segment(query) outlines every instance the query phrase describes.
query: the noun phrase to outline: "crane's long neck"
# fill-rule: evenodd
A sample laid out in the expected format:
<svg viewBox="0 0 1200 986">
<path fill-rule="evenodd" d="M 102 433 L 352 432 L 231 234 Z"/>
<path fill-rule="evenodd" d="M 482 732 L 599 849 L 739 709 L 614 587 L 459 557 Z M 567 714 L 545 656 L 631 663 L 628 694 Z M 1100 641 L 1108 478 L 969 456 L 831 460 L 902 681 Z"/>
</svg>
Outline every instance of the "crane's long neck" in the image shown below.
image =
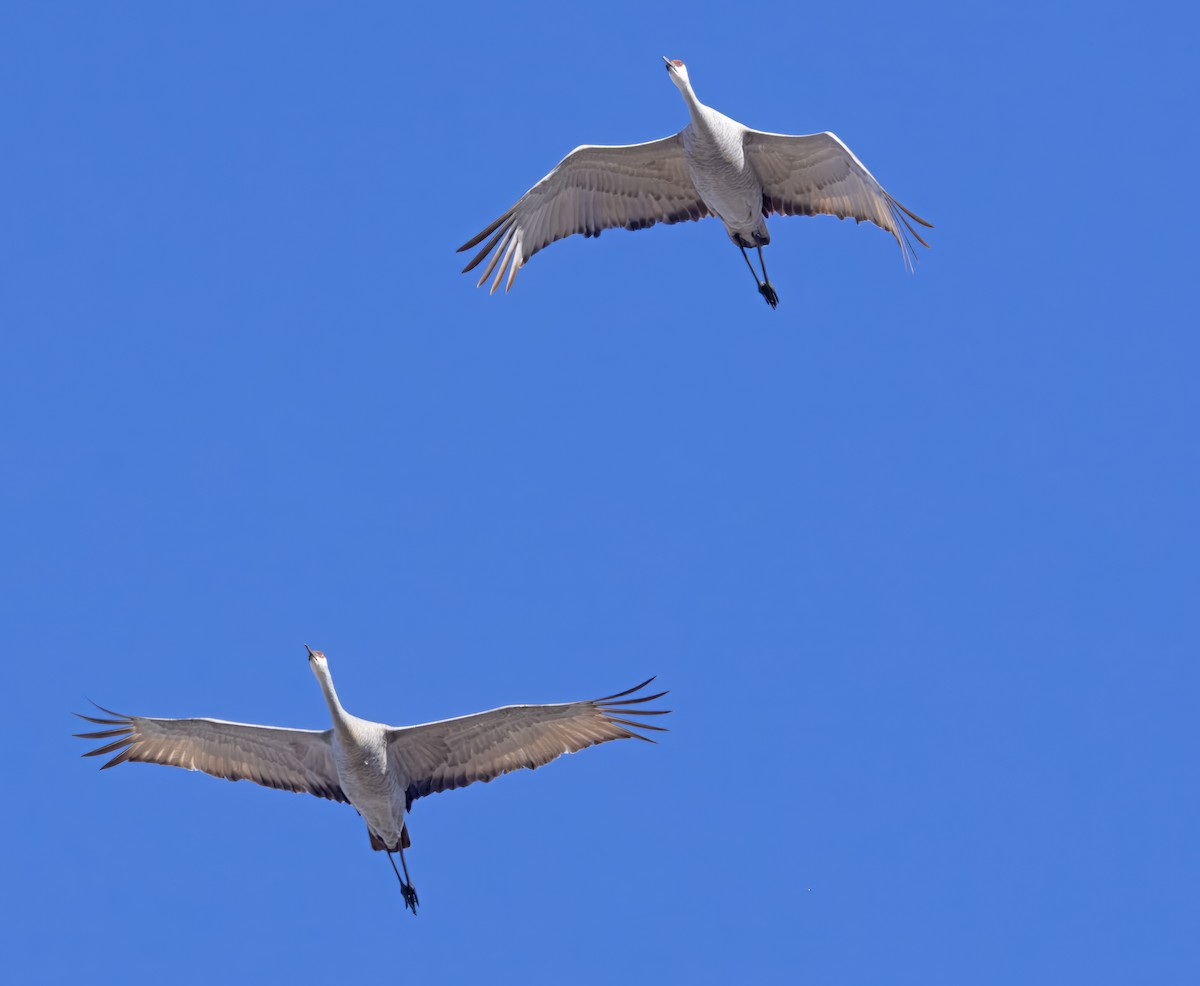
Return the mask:
<svg viewBox="0 0 1200 986">
<path fill-rule="evenodd" d="M 677 85 L 688 108 L 692 123 L 704 125 L 704 113 L 708 108 L 699 101 L 689 81 L 685 80 L 678 80 Z"/>
<path fill-rule="evenodd" d="M 349 724 L 350 716 L 343 708 L 336 693 L 327 664 L 320 662 L 313 662 L 313 670 L 328 705 L 335 730 L 341 733 L 347 732 Z"/>
<path fill-rule="evenodd" d="M 716 110 L 700 102 L 687 79 L 679 77 L 677 84 L 688 107 L 690 116 L 690 125 L 681 133 L 690 167 L 697 166 L 703 169 L 717 170 L 732 169 L 739 173 L 744 172 L 744 155 L 743 136 L 745 128 Z"/>
</svg>

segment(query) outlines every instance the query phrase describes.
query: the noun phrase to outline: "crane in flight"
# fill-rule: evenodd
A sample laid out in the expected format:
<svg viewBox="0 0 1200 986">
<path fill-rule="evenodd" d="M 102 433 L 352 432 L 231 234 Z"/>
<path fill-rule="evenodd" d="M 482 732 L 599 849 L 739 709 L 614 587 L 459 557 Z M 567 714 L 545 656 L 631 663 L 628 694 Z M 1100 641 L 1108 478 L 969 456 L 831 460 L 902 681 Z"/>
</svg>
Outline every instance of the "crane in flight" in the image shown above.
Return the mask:
<svg viewBox="0 0 1200 986">
<path fill-rule="evenodd" d="M 720 219 L 751 270 L 761 295 L 775 309 L 779 298 L 767 275 L 761 249 L 770 242 L 765 216 L 824 214 L 874 223 L 895 236 L 907 270 L 912 270 L 913 248 L 910 237 L 928 247 L 909 221 L 933 227 L 892 198 L 851 151 L 833 134 L 786 135 L 752 130 L 698 101 L 682 61 L 663 58 L 669 77 L 680 90 L 690 113 L 690 123 L 679 133 L 647 143 L 618 146 L 579 146 L 493 223 L 458 249 L 465 252 L 491 237 L 462 271 L 466 274 L 492 254 L 477 286 L 481 286 L 496 268 L 490 294 L 504 281 L 507 293 L 521 267 L 544 246 L 576 233 L 592 238 L 609 228 L 638 229 L 713 216 Z M 761 281 L 745 250 L 755 248 L 762 272 Z"/>
<path fill-rule="evenodd" d="M 491 779 L 521 768 L 534 769 L 565 754 L 612 740 L 632 738 L 654 742 L 636 730 L 664 731 L 664 727 L 626 718 L 662 715 L 668 711 L 636 708 L 667 693 L 631 697 L 655 679 L 616 694 L 598 699 L 561 704 L 507 706 L 471 715 L 411 726 L 391 726 L 358 718 L 342 709 L 324 653 L 307 648 L 311 668 L 323 692 L 334 725 L 323 731 L 273 727 L 203 718 L 171 719 L 121 715 L 99 706 L 111 719 L 74 714 L 106 729 L 74 735 L 85 739 L 110 741 L 82 756 L 113 755 L 101 770 L 128 761 L 176 766 L 231 780 L 247 779 L 267 787 L 306 793 L 352 805 L 366 822 L 372 849 L 386 852 L 399 881 L 405 905 L 415 914 L 419 899 L 409 877 L 403 851 L 411 845 L 405 817 L 418 797 Z M 392 853 L 399 853 L 404 875 L 397 869 Z"/>
</svg>

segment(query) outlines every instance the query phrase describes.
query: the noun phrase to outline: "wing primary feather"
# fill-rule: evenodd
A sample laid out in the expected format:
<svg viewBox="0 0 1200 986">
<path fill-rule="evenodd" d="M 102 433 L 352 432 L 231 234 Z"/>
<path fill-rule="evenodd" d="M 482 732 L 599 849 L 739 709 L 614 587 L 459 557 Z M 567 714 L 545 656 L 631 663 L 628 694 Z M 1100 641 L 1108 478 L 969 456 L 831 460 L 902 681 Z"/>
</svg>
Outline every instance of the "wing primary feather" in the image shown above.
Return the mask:
<svg viewBox="0 0 1200 986">
<path fill-rule="evenodd" d="M 131 731 L 130 727 L 126 726 L 125 727 L 109 730 L 75 734 L 72 735 L 77 738 L 92 739 L 102 739 L 117 736 L 126 736 L 130 735 Z"/>
<path fill-rule="evenodd" d="M 932 224 L 917 215 L 897 201 L 893 199 L 892 203 L 903 211 L 906 215 L 920 224 L 928 228 L 935 228 Z"/>
<path fill-rule="evenodd" d="M 513 223 L 508 223 L 499 229 L 494 236 L 463 269 L 461 273 L 467 273 L 476 267 L 493 248 L 498 241 L 511 229 Z"/>
<path fill-rule="evenodd" d="M 515 211 L 515 207 L 508 210 L 495 221 L 481 232 L 458 248 L 456 252 L 463 252 L 473 247 L 496 230 L 506 220 L 513 216 Z"/>
<path fill-rule="evenodd" d="M 515 234 L 515 228 L 511 225 L 500 231 L 503 235 L 490 260 L 477 283 L 477 287 L 482 285 L 491 275 L 509 243 Z"/>
<path fill-rule="evenodd" d="M 103 719 L 84 715 L 77 713 L 71 713 L 84 720 L 95 724 L 106 725 L 115 725 L 122 724 L 125 720 L 113 719 Z"/>
<path fill-rule="evenodd" d="M 618 693 L 598 699 L 594 700 L 595 704 L 607 703 L 614 699 L 620 698 L 638 691 L 654 680 L 657 676 L 652 677 L 633 687 Z"/>
<path fill-rule="evenodd" d="M 516 275 L 522 265 L 521 256 L 522 251 L 518 249 L 513 257 L 505 287 L 505 293 L 508 293 L 512 285 Z M 519 231 L 514 239 L 514 243 L 520 240 L 520 236 Z"/>
<path fill-rule="evenodd" d="M 100 769 L 103 770 L 108 769 L 129 760 L 133 753 L 133 748 L 130 746 L 104 764 Z"/>
<path fill-rule="evenodd" d="M 128 734 L 126 736 L 113 742 L 100 747 L 86 752 L 80 755 L 86 757 L 99 756 L 108 754 L 125 746 L 132 744 L 133 740 L 132 735 Z"/>
<path fill-rule="evenodd" d="M 634 738 L 649 742 L 656 742 L 656 741 L 631 729 L 624 732 L 624 737 Z M 633 727 L 639 725 L 610 717 L 609 721 L 615 723 Z M 645 727 L 648 728 L 659 728 L 657 727 Z"/>
<path fill-rule="evenodd" d="M 666 727 L 662 727 L 642 722 L 637 722 L 610 715 L 606 717 L 610 722 L 617 723 L 637 729 L 643 729 L 657 731 L 669 731 Z"/>
<path fill-rule="evenodd" d="M 618 701 L 598 700 L 598 703 L 606 706 L 625 706 L 649 702 L 668 694 L 668 691 L 663 691 L 659 693 L 642 697 Z"/>
<path fill-rule="evenodd" d="M 508 239 L 508 244 L 501 261 L 494 280 L 488 294 L 493 294 L 498 287 L 516 246 L 517 240 L 515 234 Z"/>
<path fill-rule="evenodd" d="M 92 704 L 97 708 L 106 713 L 107 715 L 117 717 L 118 720 L 124 720 L 130 718 L 124 714 L 120 713 L 99 705 L 92 700 Z"/>
<path fill-rule="evenodd" d="M 925 247 L 929 249 L 929 245 L 902 214 L 897 216 L 914 238 Z M 903 210 L 903 205 L 899 207 Z M 922 222 L 918 218 L 917 222 Z M 924 224 L 928 226 L 930 224 Z"/>
<path fill-rule="evenodd" d="M 117 717 L 112 719 L 102 719 L 84 715 L 79 713 L 71 713 L 78 717 L 87 721 L 102 724 L 121 724 L 127 722 L 130 717 L 103 707 L 89 699 L 92 705 L 109 716 Z"/>
</svg>

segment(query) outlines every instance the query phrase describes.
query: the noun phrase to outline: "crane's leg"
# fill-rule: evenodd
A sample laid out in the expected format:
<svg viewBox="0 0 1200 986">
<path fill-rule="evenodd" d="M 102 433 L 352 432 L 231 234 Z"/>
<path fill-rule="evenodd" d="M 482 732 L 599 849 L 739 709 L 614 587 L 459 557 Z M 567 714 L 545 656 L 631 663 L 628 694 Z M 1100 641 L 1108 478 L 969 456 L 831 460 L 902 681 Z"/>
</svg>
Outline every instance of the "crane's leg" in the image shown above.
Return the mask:
<svg viewBox="0 0 1200 986">
<path fill-rule="evenodd" d="M 765 267 L 765 263 L 762 251 L 762 246 L 758 245 L 757 250 L 763 277 L 763 282 L 760 286 L 760 292 L 764 297 L 769 305 L 774 309 L 778 306 L 778 296 L 770 282 Z"/>
<path fill-rule="evenodd" d="M 761 246 L 757 247 L 758 254 L 763 273 L 763 277 L 760 282 L 758 275 L 749 259 L 744 246 L 738 244 L 743 257 L 755 279 L 759 291 L 773 310 L 778 306 L 778 296 L 767 277 L 763 260 Z"/>
<path fill-rule="evenodd" d="M 404 848 L 402 844 L 399 852 L 401 863 L 405 878 L 408 882 L 408 890 L 411 897 L 411 902 L 409 902 L 406 895 L 406 902 L 416 914 L 416 907 L 419 902 L 415 889 L 412 885 L 407 868 L 404 853 Z"/>
<path fill-rule="evenodd" d="M 388 857 L 400 883 L 402 895 L 404 899 L 405 906 L 416 914 L 419 901 L 415 889 L 411 884 L 402 848 L 399 851 L 402 865 L 404 870 L 403 878 L 396 866 L 391 850 L 387 850 Z"/>
</svg>

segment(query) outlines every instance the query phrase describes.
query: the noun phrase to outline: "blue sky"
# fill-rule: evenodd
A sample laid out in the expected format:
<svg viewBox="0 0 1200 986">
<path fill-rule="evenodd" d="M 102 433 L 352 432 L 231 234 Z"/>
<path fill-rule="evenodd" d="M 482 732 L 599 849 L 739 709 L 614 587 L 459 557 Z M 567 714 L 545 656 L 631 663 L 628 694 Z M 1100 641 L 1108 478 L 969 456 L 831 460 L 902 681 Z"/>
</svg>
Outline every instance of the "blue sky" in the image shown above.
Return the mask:
<svg viewBox="0 0 1200 986">
<path fill-rule="evenodd" d="M 106 971 L 185 982 L 408 977 L 424 981 L 941 983 L 1186 982 L 1197 966 L 1198 420 L 1194 247 L 1185 189 L 1194 149 L 1194 26 L 1134 5 L 1083 18 L 1072 4 L 777 6 L 659 11 L 619 0 L 604 7 L 261 4 L 40 4 L 0 11 L 4 205 L 0 225 L 1 593 L 9 685 L 8 862 L 0 924 L 12 982 L 82 982 Z M 659 746 L 621 742 L 415 805 L 409 863 L 424 907 L 406 915 L 391 872 L 348 807 L 142 764 L 98 774 L 71 733 L 88 696 L 119 711 L 324 728 L 326 715 L 303 644 L 325 649 L 345 704 L 358 715 L 407 724 L 508 704 L 592 698 L 658 675 L 674 710 Z M 772 314 L 715 221 L 560 242 L 531 260 L 506 298 L 475 289 L 454 252 L 578 144 L 653 140 L 687 123 L 661 55 L 685 59 L 700 98 L 752 127 L 785 132 L 835 131 L 899 200 L 937 225 L 912 277 L 884 232 L 831 219 L 774 219 L 767 264 L 782 301 Z"/>
</svg>

